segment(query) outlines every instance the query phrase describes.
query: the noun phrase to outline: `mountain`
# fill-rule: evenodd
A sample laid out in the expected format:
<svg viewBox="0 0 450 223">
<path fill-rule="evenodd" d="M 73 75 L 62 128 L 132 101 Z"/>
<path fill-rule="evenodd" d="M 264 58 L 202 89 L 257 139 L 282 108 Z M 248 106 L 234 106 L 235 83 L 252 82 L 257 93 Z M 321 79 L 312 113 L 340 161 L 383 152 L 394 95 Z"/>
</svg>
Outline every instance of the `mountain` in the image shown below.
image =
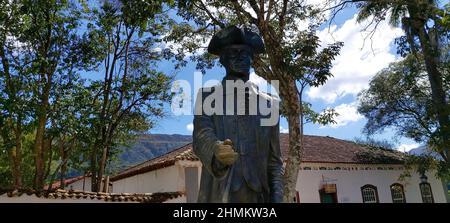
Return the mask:
<svg viewBox="0 0 450 223">
<path fill-rule="evenodd" d="M 140 163 L 145 161 L 162 155 L 191 142 L 192 142 L 192 137 L 188 135 L 184 135 L 174 134 L 170 135 L 162 134 L 146 134 L 140 136 L 132 143 L 129 146 L 120 148 L 121 151 L 119 152 L 118 159 L 112 164 L 111 169 L 115 172 L 122 170 L 126 168 Z"/>
</svg>

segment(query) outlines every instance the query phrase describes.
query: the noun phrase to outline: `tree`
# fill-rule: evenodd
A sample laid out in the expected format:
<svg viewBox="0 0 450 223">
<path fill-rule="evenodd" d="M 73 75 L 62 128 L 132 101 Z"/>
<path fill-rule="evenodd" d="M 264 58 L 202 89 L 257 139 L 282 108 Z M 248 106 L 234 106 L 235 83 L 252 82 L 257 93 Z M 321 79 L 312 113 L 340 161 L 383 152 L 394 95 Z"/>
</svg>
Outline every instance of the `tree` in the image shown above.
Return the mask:
<svg viewBox="0 0 450 223">
<path fill-rule="evenodd" d="M 439 125 L 439 121 L 434 111 L 434 106 L 431 95 L 432 91 L 427 78 L 426 68 L 422 58 L 417 58 L 411 54 L 401 61 L 392 63 L 389 67 L 384 69 L 377 74 L 371 81 L 368 89 L 362 91 L 358 96 L 360 104 L 357 110 L 368 119 L 363 131 L 368 135 L 383 131 L 386 128 L 392 127 L 396 129 L 397 134 L 406 137 L 411 138 L 420 143 L 427 143 L 440 155 L 443 161 L 441 167 L 447 166 L 449 161 L 449 156 L 448 152 L 440 147 L 433 147 L 441 142 L 437 133 Z M 450 80 L 443 78 L 442 80 L 444 91 L 450 92 Z M 448 65 L 439 70 L 443 73 L 449 73 Z M 446 175 L 445 171 L 440 171 L 441 175 Z M 439 168 L 442 170 L 446 168 Z"/>
<path fill-rule="evenodd" d="M 108 162 L 117 152 L 116 147 L 125 143 L 139 132 L 147 130 L 153 126 L 155 118 L 163 116 L 163 103 L 170 100 L 169 87 L 170 77 L 156 70 L 157 62 L 163 57 L 163 53 L 153 49 L 161 41 L 158 37 L 167 28 L 162 10 L 163 1 L 101 1 L 97 2 L 56 0 L 49 1 L 39 0 L 0 1 L 0 91 L 0 173 L 8 177 L 0 185 L 12 185 L 16 188 L 32 186 L 38 190 L 42 190 L 45 184 L 59 177 L 63 187 L 64 177 L 69 169 L 74 168 L 92 172 L 94 190 L 101 190 L 100 182 Z M 86 75 L 100 73 L 104 78 L 99 80 L 95 77 L 83 79 L 80 74 L 83 70 Z"/>
<path fill-rule="evenodd" d="M 53 160 L 57 159 L 53 150 L 54 140 L 57 135 L 53 130 L 57 120 L 53 119 L 53 112 L 57 112 L 59 98 L 70 97 L 59 90 L 69 87 L 76 81 L 76 73 L 80 70 L 87 70 L 95 67 L 98 62 L 96 51 L 87 35 L 78 29 L 82 17 L 79 5 L 75 2 L 67 1 L 17 0 L 19 1 L 1 1 L 0 6 L 4 9 L 1 14 L 2 20 L 0 39 L 1 68 L 0 79 L 5 81 L 5 85 L 0 84 L 0 89 L 4 89 L 0 99 L 0 121 L 4 148 L 10 152 L 12 173 L 15 187 L 28 186 L 28 182 L 25 186 L 21 181 L 25 172 L 22 167 L 25 163 L 25 157 L 32 157 L 34 161 L 34 178 L 33 187 L 38 190 L 43 189 L 45 181 L 50 172 Z"/>
<path fill-rule="evenodd" d="M 20 23 L 20 19 L 24 19 L 24 15 L 20 12 L 20 5 L 3 0 L 0 4 L 0 57 L 1 63 L 0 68 L 0 89 L 2 93 L 0 95 L 0 136 L 2 139 L 2 149 L 7 153 L 9 158 L 14 187 L 18 188 L 22 187 L 22 153 L 23 155 L 22 146 L 23 130 L 26 123 L 26 116 L 30 109 L 24 102 L 30 100 L 29 90 L 30 84 L 27 80 L 28 75 L 24 73 L 21 64 L 17 63 L 20 59 L 18 53 L 22 47 L 16 38 L 16 34 L 24 29 L 24 24 Z"/>
<path fill-rule="evenodd" d="M 31 74 L 35 83 L 33 86 L 32 91 L 36 103 L 32 103 L 33 107 L 33 111 L 35 130 L 34 154 L 35 160 L 35 178 L 34 187 L 37 189 L 42 189 L 47 174 L 49 170 L 52 158 L 52 140 L 47 128 L 51 122 L 49 119 L 49 113 L 58 101 L 55 90 L 56 86 L 64 84 L 63 82 L 73 80 L 75 72 L 79 69 L 84 69 L 96 64 L 95 50 L 91 50 L 89 42 L 90 40 L 80 34 L 76 28 L 80 25 L 81 14 L 80 9 L 75 3 L 63 0 L 59 1 L 40 1 L 29 0 L 25 1 L 20 1 L 21 11 L 25 16 L 25 20 L 30 24 L 19 34 L 18 39 L 29 47 L 29 60 L 30 66 L 27 72 Z"/>
<path fill-rule="evenodd" d="M 185 20 L 174 27 L 173 31 L 167 36 L 166 40 L 175 42 L 183 45 L 176 50 L 177 58 L 181 60 L 189 53 L 193 53 L 190 59 L 197 62 L 197 68 L 203 71 L 215 65 L 213 61 L 214 57 L 205 53 L 198 53 L 197 50 L 205 48 L 203 43 L 213 35 L 218 28 L 223 28 L 228 25 L 239 25 L 254 29 L 260 34 L 266 44 L 266 54 L 255 57 L 253 66 L 256 73 L 268 81 L 279 80 L 280 84 L 279 94 L 282 100 L 282 112 L 287 118 L 289 125 L 289 151 L 285 174 L 284 201 L 291 202 L 295 196 L 295 189 L 302 152 L 303 118 L 304 111 L 302 97 L 303 89 L 308 86 L 318 86 L 324 84 L 328 78 L 332 76 L 330 72 L 331 63 L 339 51 L 342 43 L 330 44 L 319 51 L 319 38 L 314 34 L 321 20 L 317 10 L 301 1 L 279 1 L 273 0 L 263 1 L 245 0 L 221 1 L 208 1 L 196 0 L 194 1 L 178 1 L 178 7 L 177 14 Z M 298 23 L 310 19 L 310 27 L 302 31 Z M 319 120 L 323 121 L 328 117 L 332 117 L 334 112 L 326 112 Z"/>
<path fill-rule="evenodd" d="M 348 4 L 355 4 L 359 10 L 358 17 L 358 21 L 371 19 L 371 24 L 375 24 L 373 31 L 375 31 L 378 23 L 385 19 L 389 19 L 390 24 L 396 26 L 401 25 L 406 35 L 397 41 L 399 45 L 399 52 L 404 56 L 410 53 L 423 60 L 431 92 L 430 96 L 433 107 L 428 107 L 436 117 L 437 122 L 434 140 L 432 140 L 435 148 L 448 156 L 450 145 L 450 108 L 448 96 L 449 95 L 445 88 L 443 79 L 448 77 L 448 73 L 442 73 L 441 67 L 448 62 L 448 52 L 444 53 L 440 50 L 448 46 L 449 37 L 448 14 L 448 3 L 444 10 L 438 7 L 437 1 L 431 0 L 398 0 L 394 1 L 390 0 L 339 0 L 337 5 L 331 8 L 337 12 Z"/>
<path fill-rule="evenodd" d="M 93 22 L 88 23 L 88 28 L 96 32 L 99 39 L 98 44 L 104 49 L 103 54 L 103 80 L 93 81 L 88 90 L 94 93 L 91 98 L 91 105 L 93 109 L 93 116 L 91 120 L 93 141 L 90 145 L 90 172 L 92 176 L 92 189 L 97 192 L 102 190 L 102 180 L 107 163 L 115 152 L 115 148 L 135 133 L 147 130 L 153 126 L 156 117 L 163 117 L 163 103 L 169 101 L 172 95 L 169 93 L 171 77 L 156 70 L 156 63 L 163 58 L 163 53 L 155 50 L 156 45 L 161 41 L 159 36 L 167 28 L 165 22 L 166 16 L 162 12 L 162 1 L 135 1 L 118 1 L 114 2 L 102 1 L 98 8 L 93 8 L 91 18 Z"/>
</svg>

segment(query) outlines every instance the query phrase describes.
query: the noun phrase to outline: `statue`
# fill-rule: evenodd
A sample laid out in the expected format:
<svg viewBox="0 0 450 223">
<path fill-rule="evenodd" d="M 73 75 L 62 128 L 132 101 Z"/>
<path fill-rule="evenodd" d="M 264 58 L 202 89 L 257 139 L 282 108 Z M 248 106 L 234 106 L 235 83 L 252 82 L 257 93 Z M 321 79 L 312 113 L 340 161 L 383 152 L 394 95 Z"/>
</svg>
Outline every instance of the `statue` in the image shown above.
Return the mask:
<svg viewBox="0 0 450 223">
<path fill-rule="evenodd" d="M 202 88 L 198 94 L 196 104 L 196 115 L 194 116 L 193 147 L 194 152 L 203 163 L 198 202 L 229 203 L 245 203 L 282 202 L 283 194 L 283 185 L 282 181 L 283 167 L 280 151 L 279 138 L 279 116 L 277 112 L 275 124 L 268 126 L 261 126 L 260 121 L 264 116 L 258 109 L 261 103 L 270 104 L 275 100 L 279 100 L 275 97 L 259 91 L 256 85 L 248 81 L 253 55 L 264 52 L 264 44 L 259 34 L 234 26 L 230 26 L 216 33 L 211 40 L 208 47 L 208 53 L 220 56 L 220 63 L 226 68 L 226 75 L 220 85 L 209 88 Z M 210 95 L 218 93 L 219 98 L 212 102 L 213 113 L 205 111 L 205 103 Z M 245 82 L 245 89 L 227 88 L 238 81 Z M 243 97 L 239 97 L 238 91 L 245 92 Z M 227 112 L 217 111 L 221 109 Z"/>
</svg>

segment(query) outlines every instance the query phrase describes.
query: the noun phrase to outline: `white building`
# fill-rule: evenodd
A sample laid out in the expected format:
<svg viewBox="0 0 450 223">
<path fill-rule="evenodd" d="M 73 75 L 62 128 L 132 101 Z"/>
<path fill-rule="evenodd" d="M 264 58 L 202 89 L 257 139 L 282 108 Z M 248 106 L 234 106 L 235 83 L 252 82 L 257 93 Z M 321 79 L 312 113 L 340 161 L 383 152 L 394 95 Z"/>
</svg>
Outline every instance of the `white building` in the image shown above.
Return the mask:
<svg viewBox="0 0 450 223">
<path fill-rule="evenodd" d="M 411 176 L 400 181 L 400 177 L 405 171 L 402 160 L 404 154 L 396 151 L 362 146 L 355 143 L 330 137 L 312 136 L 304 136 L 304 153 L 297 183 L 297 194 L 294 201 L 304 203 L 334 202 L 343 203 L 372 203 L 377 202 L 386 203 L 399 202 L 414 203 L 431 202 L 446 203 L 446 189 L 440 180 L 435 177 L 433 173 L 426 173 L 426 177 L 411 172 Z M 169 153 L 129 168 L 111 178 L 113 185 L 112 190 L 116 193 L 131 193 L 166 192 L 179 191 L 186 195 L 186 202 L 196 202 L 201 173 L 201 163 L 192 151 L 192 145 L 188 144 Z M 281 134 L 280 139 L 281 150 L 284 158 L 288 148 L 288 134 Z"/>
<path fill-rule="evenodd" d="M 65 179 L 64 180 L 64 188 L 61 188 L 61 183 L 59 180 L 54 182 L 52 185 L 52 189 L 77 190 L 75 191 L 92 191 L 91 188 L 91 177 L 88 173 L 87 175 L 78 176 Z M 107 177 L 103 177 L 102 182 L 101 188 L 102 188 L 101 192 L 111 192 L 112 190 L 112 184 L 109 180 L 109 179 L 108 175 Z M 109 186 L 110 187 L 106 188 L 105 187 L 106 182 Z M 44 189 L 47 190 L 49 186 L 45 186 Z"/>
</svg>

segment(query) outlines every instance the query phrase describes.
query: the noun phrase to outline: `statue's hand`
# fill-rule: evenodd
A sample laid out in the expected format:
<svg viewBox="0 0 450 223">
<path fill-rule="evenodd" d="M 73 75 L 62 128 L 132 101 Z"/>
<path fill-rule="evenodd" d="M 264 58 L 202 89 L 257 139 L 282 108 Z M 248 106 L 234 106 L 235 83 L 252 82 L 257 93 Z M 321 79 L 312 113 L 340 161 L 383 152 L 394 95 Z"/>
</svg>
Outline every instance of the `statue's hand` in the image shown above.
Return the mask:
<svg viewBox="0 0 450 223">
<path fill-rule="evenodd" d="M 236 153 L 233 149 L 232 145 L 232 141 L 230 139 L 226 139 L 222 144 L 217 144 L 214 154 L 215 158 L 221 163 L 228 166 L 232 165 L 237 159 L 238 157 L 238 153 Z"/>
</svg>

